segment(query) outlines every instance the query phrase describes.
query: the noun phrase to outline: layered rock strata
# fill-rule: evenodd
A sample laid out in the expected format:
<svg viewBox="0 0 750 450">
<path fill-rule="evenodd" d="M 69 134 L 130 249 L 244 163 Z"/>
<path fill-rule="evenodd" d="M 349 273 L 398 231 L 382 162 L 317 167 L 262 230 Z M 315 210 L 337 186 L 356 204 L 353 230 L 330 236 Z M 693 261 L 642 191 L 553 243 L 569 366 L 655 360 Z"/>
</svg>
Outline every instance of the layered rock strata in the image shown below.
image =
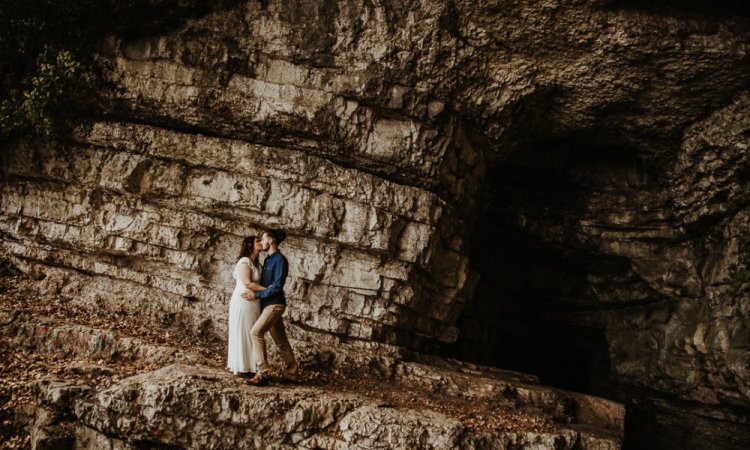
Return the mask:
<svg viewBox="0 0 750 450">
<path fill-rule="evenodd" d="M 36 318 L 4 308 L 0 313 L 0 342 L 16 349 L 17 354 L 53 356 L 64 369 L 32 382 L 36 403 L 29 427 L 32 448 L 267 448 L 312 448 L 325 449 L 386 447 L 431 449 L 448 448 L 620 448 L 625 412 L 621 404 L 585 395 L 541 386 L 533 376 L 487 368 L 431 357 L 428 364 L 393 359 L 386 365 L 392 372 L 366 384 L 343 377 L 303 384 L 278 383 L 266 388 L 254 387 L 216 367 L 216 358 L 206 358 L 198 353 L 95 328 L 65 324 L 60 318 Z M 472 406 L 487 404 L 484 420 L 506 424 L 495 428 L 481 424 L 472 425 L 447 407 L 452 403 Z M 390 390 L 406 399 L 390 400 L 377 394 Z M 334 375 L 331 368 L 325 377 Z"/>
<path fill-rule="evenodd" d="M 671 2 L 559 1 L 422 1 L 398 3 L 320 1 L 250 2 L 197 19 L 163 35 L 136 39 L 111 36 L 101 49 L 112 61 L 123 98 L 114 112 L 81 128 L 65 148 L 51 148 L 32 142 L 15 143 L 4 150 L 0 205 L 2 244 L 26 271 L 41 274 L 44 292 L 98 308 L 142 311 L 144 319 L 223 337 L 232 263 L 241 238 L 268 226 L 281 226 L 291 233 L 283 248 L 293 268 L 287 289 L 291 304 L 287 315 L 293 337 L 325 352 L 346 342 L 375 352 L 442 351 L 453 341 L 497 353 L 497 330 L 508 329 L 509 342 L 524 334 L 523 323 L 540 310 L 562 329 L 594 329 L 603 339 L 606 396 L 695 406 L 694 416 L 718 417 L 727 425 L 721 443 L 731 447 L 748 407 L 747 342 L 747 293 L 724 282 L 746 229 L 747 127 L 748 20 L 727 4 L 714 11 L 680 9 Z M 517 237 L 525 255 L 564 255 L 558 267 L 538 269 L 533 259 L 520 265 L 488 250 L 505 235 Z M 526 284 L 520 286 L 491 270 L 493 259 Z M 529 308 L 514 291 L 545 299 L 540 307 Z M 489 210 L 483 195 L 492 190 L 498 199 Z M 558 314 L 560 309 L 578 309 L 577 314 Z"/>
<path fill-rule="evenodd" d="M 474 433 L 459 422 L 434 411 L 388 406 L 351 393 L 323 393 L 314 388 L 277 389 L 260 390 L 234 383 L 226 374 L 205 368 L 175 365 L 153 372 L 126 379 L 120 384 L 99 392 L 80 395 L 87 390 L 78 388 L 68 403 L 53 402 L 58 391 L 70 392 L 58 383 L 40 383 L 40 403 L 49 407 L 68 407 L 75 419 L 74 448 L 96 448 L 107 447 L 127 449 L 163 445 L 184 448 L 313 448 L 324 449 L 384 447 L 390 448 L 448 449 L 453 448 L 514 448 L 518 446 L 533 448 L 581 448 L 586 449 L 619 448 L 619 442 L 613 436 L 584 427 L 571 426 L 552 431 Z"/>
</svg>

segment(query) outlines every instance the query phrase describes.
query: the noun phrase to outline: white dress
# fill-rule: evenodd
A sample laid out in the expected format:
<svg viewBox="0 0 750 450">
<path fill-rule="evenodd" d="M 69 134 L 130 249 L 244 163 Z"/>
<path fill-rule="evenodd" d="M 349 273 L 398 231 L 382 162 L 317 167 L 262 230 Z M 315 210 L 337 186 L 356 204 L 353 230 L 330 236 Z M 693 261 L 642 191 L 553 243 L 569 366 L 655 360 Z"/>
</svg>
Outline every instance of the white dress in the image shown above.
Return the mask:
<svg viewBox="0 0 750 450">
<path fill-rule="evenodd" d="M 230 300 L 228 324 L 228 351 L 227 368 L 236 374 L 240 372 L 257 372 L 256 361 L 252 346 L 251 335 L 251 329 L 260 314 L 260 300 L 250 301 L 241 296 L 247 289 L 240 279 L 239 270 L 241 264 L 247 264 L 251 270 L 251 281 L 258 283 L 260 279 L 260 269 L 254 266 L 248 257 L 243 257 L 236 264 L 233 273 L 236 284 Z"/>
</svg>

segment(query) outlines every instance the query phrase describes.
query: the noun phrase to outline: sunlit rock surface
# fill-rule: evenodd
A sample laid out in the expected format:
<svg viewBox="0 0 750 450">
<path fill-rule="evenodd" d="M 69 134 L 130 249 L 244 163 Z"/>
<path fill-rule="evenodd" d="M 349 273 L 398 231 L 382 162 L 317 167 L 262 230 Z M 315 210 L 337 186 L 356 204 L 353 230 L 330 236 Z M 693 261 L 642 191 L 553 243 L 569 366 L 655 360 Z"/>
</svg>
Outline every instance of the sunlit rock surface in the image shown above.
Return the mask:
<svg viewBox="0 0 750 450">
<path fill-rule="evenodd" d="M 180 28 L 141 38 L 110 37 L 102 44 L 123 95 L 114 112 L 82 126 L 69 144 L 55 149 L 33 142 L 18 142 L 4 152 L 0 204 L 2 243 L 23 270 L 39 276 L 42 293 L 67 296 L 94 309 L 140 311 L 145 320 L 187 328 L 208 335 L 224 336 L 232 267 L 241 238 L 273 225 L 290 232 L 282 248 L 292 267 L 287 287 L 289 332 L 304 352 L 436 352 L 501 366 L 551 362 L 541 379 L 625 402 L 633 416 L 633 445 L 735 447 L 748 440 L 750 333 L 748 287 L 731 283 L 741 241 L 748 232 L 748 88 L 750 29 L 744 10 L 724 1 L 711 10 L 699 3 L 591 1 L 434 1 L 381 3 L 321 1 L 247 2 L 184 23 Z M 560 347 L 575 355 L 560 367 Z"/>
</svg>

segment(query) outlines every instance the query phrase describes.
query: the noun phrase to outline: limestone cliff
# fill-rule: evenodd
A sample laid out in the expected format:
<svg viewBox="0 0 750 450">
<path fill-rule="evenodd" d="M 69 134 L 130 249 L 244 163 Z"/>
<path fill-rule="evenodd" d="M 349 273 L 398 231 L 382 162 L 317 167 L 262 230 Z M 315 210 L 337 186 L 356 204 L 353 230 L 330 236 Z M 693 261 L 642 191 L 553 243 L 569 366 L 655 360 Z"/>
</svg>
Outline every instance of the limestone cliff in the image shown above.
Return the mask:
<svg viewBox="0 0 750 450">
<path fill-rule="evenodd" d="M 176 30 L 144 38 L 111 36 L 101 45 L 123 94 L 112 113 L 83 124 L 66 147 L 50 147 L 31 141 L 13 143 L 4 153 L 0 206 L 2 244 L 26 272 L 44 273 L 43 290 L 95 309 L 138 311 L 144 320 L 190 328 L 199 334 L 224 336 L 233 260 L 242 237 L 276 225 L 290 232 L 283 249 L 293 269 L 286 290 L 291 304 L 286 316 L 298 346 L 313 354 L 367 351 L 383 355 L 402 354 L 407 349 L 544 372 L 541 380 L 626 402 L 630 414 L 625 438 L 635 446 L 734 448 L 749 440 L 750 384 L 749 294 L 747 285 L 733 284 L 739 244 L 748 233 L 750 23 L 743 9 L 721 1 L 713 11 L 694 3 L 593 0 L 488 1 L 434 0 L 395 2 L 307 0 L 250 2 L 190 20 Z"/>
</svg>

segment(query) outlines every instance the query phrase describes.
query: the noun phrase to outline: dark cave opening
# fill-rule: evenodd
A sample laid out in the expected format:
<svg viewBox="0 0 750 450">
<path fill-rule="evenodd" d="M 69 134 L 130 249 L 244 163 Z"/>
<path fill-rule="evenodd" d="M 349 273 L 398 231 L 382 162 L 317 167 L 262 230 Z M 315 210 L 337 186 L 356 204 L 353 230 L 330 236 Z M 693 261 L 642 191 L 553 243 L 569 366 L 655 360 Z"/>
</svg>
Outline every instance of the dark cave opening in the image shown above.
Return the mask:
<svg viewBox="0 0 750 450">
<path fill-rule="evenodd" d="M 566 289 L 576 290 L 574 278 L 580 279 L 581 271 L 569 257 L 560 252 L 542 247 L 537 243 L 528 241 L 528 236 L 522 236 L 505 229 L 502 238 L 486 236 L 480 249 L 473 254 L 473 269 L 481 274 L 474 302 L 460 319 L 459 354 L 478 362 L 537 375 L 542 383 L 575 391 L 601 395 L 607 391 L 609 361 L 606 341 L 603 330 L 571 322 L 568 314 L 574 307 L 561 301 Z M 487 226 L 487 230 L 498 232 L 497 228 Z"/>
<path fill-rule="evenodd" d="M 622 196 L 647 184 L 650 179 L 639 156 L 634 150 L 615 146 L 584 145 L 586 138 L 535 141 L 516 152 L 516 156 L 496 165 L 487 175 L 481 202 L 482 208 L 471 235 L 472 249 L 470 255 L 471 269 L 479 274 L 479 281 L 473 298 L 458 320 L 459 339 L 449 350 L 451 356 L 475 362 L 535 374 L 544 384 L 609 398 L 614 398 L 611 382 L 608 344 L 603 326 L 592 318 L 598 309 L 610 306 L 601 297 L 617 297 L 619 288 L 639 282 L 630 272 L 630 263 L 624 258 L 604 254 L 582 236 L 579 223 L 592 213 L 590 199 L 593 193 L 606 200 L 608 195 Z"/>
<path fill-rule="evenodd" d="M 638 380 L 617 377 L 612 368 L 633 364 L 645 364 L 644 359 L 632 359 L 620 350 L 637 341 L 641 329 L 636 325 L 628 330 L 618 326 L 636 310 L 646 322 L 654 319 L 661 305 L 669 304 L 670 297 L 655 290 L 650 282 L 642 278 L 628 254 L 615 249 L 628 243 L 628 235 L 636 242 L 645 230 L 669 224 L 670 197 L 664 195 L 667 169 L 638 150 L 581 135 L 563 139 L 533 141 L 518 147 L 512 156 L 493 165 L 484 178 L 479 210 L 470 233 L 470 269 L 479 275 L 474 295 L 458 318 L 459 337 L 445 352 L 458 359 L 536 375 L 543 384 L 623 402 L 626 408 L 624 449 L 704 448 L 708 441 L 718 448 L 733 448 L 747 436 L 736 430 L 736 423 L 721 418 L 725 413 L 696 402 L 684 402 L 668 391 L 644 387 Z"/>
<path fill-rule="evenodd" d="M 602 329 L 590 325 L 575 322 L 571 318 L 581 306 L 573 302 L 573 296 L 584 289 L 585 268 L 575 261 L 576 256 L 567 254 L 561 250 L 546 247 L 528 236 L 492 220 L 490 215 L 480 221 L 478 227 L 483 229 L 474 236 L 481 243 L 472 254 L 472 269 L 481 274 L 473 302 L 459 320 L 460 336 L 454 348 L 454 356 L 480 363 L 533 374 L 544 384 L 580 392 L 609 397 L 609 360 L 606 338 Z"/>
</svg>

